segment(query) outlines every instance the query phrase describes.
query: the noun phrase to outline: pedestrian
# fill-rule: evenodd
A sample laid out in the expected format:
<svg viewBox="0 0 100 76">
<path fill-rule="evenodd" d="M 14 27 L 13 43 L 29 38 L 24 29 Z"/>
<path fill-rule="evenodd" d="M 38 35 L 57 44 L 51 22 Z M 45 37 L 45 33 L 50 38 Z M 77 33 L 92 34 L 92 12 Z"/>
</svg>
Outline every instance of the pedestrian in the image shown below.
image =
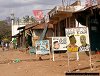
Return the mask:
<svg viewBox="0 0 100 76">
<path fill-rule="evenodd" d="M 30 49 L 32 46 L 32 32 L 33 31 L 29 30 L 25 33 L 27 34 L 26 39 L 26 49 L 27 47 L 26 51 Z"/>
<path fill-rule="evenodd" d="M 4 41 L 1 41 L 2 50 L 4 51 Z"/>
<path fill-rule="evenodd" d="M 9 42 L 7 42 L 6 45 L 6 49 L 9 50 Z"/>
<path fill-rule="evenodd" d="M 15 37 L 13 40 L 13 48 L 16 49 L 17 49 L 17 39 Z"/>
<path fill-rule="evenodd" d="M 32 47 L 32 34 L 31 30 L 28 30 L 27 34 L 27 38 L 28 46 Z"/>
</svg>

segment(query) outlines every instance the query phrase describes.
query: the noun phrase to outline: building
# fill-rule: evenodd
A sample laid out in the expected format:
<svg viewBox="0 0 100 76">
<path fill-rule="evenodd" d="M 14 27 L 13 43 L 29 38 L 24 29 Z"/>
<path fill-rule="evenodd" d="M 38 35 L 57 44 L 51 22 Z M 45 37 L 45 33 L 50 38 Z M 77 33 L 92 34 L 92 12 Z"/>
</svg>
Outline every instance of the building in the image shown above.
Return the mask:
<svg viewBox="0 0 100 76">
<path fill-rule="evenodd" d="M 88 27 L 89 29 L 90 41 L 91 49 L 92 51 L 96 51 L 100 50 L 100 5 L 94 5 L 96 6 L 92 6 L 81 10 L 74 13 L 75 15 L 75 17 L 77 20 L 79 22 L 83 25 Z"/>
<path fill-rule="evenodd" d="M 53 25 L 49 23 L 40 23 L 38 24 L 29 24 L 25 26 L 25 30 L 27 33 L 27 30 L 31 29 L 32 31 L 32 35 L 33 37 L 32 38 L 33 46 L 35 46 L 35 42 L 38 40 L 40 40 L 43 35 L 44 33 L 44 35 L 43 39 L 47 39 L 51 41 L 52 40 L 50 40 L 53 35 Z M 46 30 L 45 34 L 43 31 L 46 29 Z M 47 30 L 46 27 L 46 25 L 47 26 Z"/>
<path fill-rule="evenodd" d="M 76 27 L 82 24 L 79 24 L 75 18 L 74 14 L 73 13 L 85 7 L 81 6 L 81 2 L 78 0 L 76 2 L 69 6 L 57 6 L 54 8 L 49 12 L 48 11 L 49 17 L 49 22 L 46 24 L 48 24 L 48 28 L 46 34 L 45 35 L 45 39 L 49 39 L 50 41 L 50 46 L 51 44 L 51 37 L 60 36 L 65 36 L 65 28 Z M 25 41 L 23 40 L 26 35 L 27 30 L 31 29 L 32 30 L 33 38 L 32 37 L 33 42 L 33 46 L 35 46 L 35 41 L 40 39 L 41 37 L 41 33 L 43 36 L 43 30 L 47 29 L 46 28 L 46 26 L 45 22 L 43 22 L 39 24 L 38 23 L 34 24 L 36 23 L 30 24 L 28 24 L 26 25 L 24 30 L 26 30 L 22 32 L 24 32 L 22 38 L 19 34 L 20 38 L 20 42 L 21 42 Z"/>
<path fill-rule="evenodd" d="M 77 0 L 76 2 L 68 6 L 57 6 L 51 10 L 48 14 L 49 14 L 49 23 L 53 24 L 54 30 L 54 36 L 65 36 L 65 28 L 77 27 L 82 24 L 79 24 L 75 18 L 74 14 L 73 13 L 85 7 L 80 5 L 82 4 L 81 3 L 80 0 Z"/>
</svg>

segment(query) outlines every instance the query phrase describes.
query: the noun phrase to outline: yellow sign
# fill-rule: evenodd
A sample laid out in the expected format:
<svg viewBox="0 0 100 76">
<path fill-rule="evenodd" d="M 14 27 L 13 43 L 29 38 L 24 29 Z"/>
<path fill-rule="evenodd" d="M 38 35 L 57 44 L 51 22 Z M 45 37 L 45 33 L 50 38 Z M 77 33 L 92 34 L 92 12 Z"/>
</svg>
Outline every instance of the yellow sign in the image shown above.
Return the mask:
<svg viewBox="0 0 100 76">
<path fill-rule="evenodd" d="M 78 52 L 78 46 L 68 46 L 67 49 L 69 52 Z"/>
</svg>

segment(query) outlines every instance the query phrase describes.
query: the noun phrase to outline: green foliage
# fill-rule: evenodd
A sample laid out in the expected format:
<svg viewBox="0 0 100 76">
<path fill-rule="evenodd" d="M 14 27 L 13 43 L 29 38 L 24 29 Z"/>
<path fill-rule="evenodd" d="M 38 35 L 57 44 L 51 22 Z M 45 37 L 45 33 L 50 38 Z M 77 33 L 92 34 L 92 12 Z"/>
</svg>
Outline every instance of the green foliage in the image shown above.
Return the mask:
<svg viewBox="0 0 100 76">
<path fill-rule="evenodd" d="M 29 16 L 27 14 L 24 18 L 23 16 L 24 22 L 29 22 L 30 21 L 35 23 L 36 22 L 37 22 L 33 16 Z"/>
<path fill-rule="evenodd" d="M 10 40 L 11 38 L 11 26 L 8 26 L 7 22 L 3 21 L 0 21 L 0 40 L 2 40 L 6 38 L 6 39 Z"/>
</svg>

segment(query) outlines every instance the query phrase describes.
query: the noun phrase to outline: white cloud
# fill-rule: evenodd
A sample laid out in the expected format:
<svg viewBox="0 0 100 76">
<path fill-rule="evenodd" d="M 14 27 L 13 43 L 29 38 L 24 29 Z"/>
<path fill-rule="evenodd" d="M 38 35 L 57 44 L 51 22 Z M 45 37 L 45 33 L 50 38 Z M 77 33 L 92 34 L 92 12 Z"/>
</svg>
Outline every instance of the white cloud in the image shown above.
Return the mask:
<svg viewBox="0 0 100 76">
<path fill-rule="evenodd" d="M 37 9 L 41 9 L 42 10 L 54 8 L 56 5 L 61 5 L 62 0 L 0 0 L 0 19 L 3 19 L 7 17 L 8 16 L 10 16 L 12 8 L 15 14 L 15 16 L 19 17 L 27 15 L 32 15 L 32 10 Z M 44 12 L 46 12 L 45 10 Z"/>
</svg>

